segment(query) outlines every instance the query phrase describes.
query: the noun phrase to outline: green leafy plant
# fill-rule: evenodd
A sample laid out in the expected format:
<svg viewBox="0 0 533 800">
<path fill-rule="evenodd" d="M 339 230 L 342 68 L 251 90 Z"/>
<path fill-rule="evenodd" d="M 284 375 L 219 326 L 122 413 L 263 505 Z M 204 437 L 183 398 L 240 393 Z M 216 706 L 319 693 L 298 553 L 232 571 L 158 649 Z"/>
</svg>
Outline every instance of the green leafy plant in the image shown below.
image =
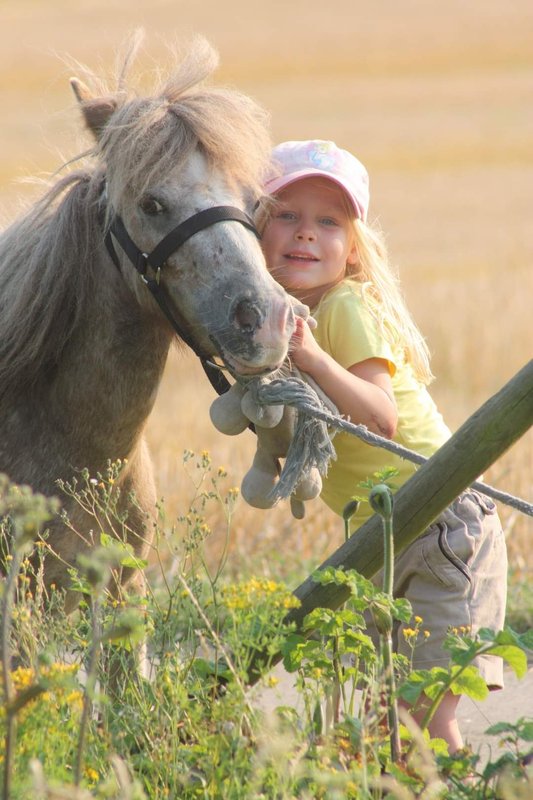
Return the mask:
<svg viewBox="0 0 533 800">
<path fill-rule="evenodd" d="M 226 578 L 228 543 L 238 499 L 223 470 L 214 468 L 207 453 L 183 457 L 194 495 L 188 508 L 170 527 L 161 508 L 156 547 L 147 565 L 150 589 L 146 598 L 108 592 L 114 576 L 134 558 L 126 543 L 127 520 L 119 515 L 109 488 L 116 467 L 94 481 L 87 473 L 68 489 L 98 516 L 107 513 L 118 538 L 103 536 L 95 520 L 95 548 L 72 568 L 71 579 L 83 598 L 77 613 L 67 616 L 62 609 L 64 592 L 43 585 L 43 571 L 49 551 L 45 536 L 32 545 L 36 530 L 46 524 L 47 502 L 26 492 L 22 496 L 5 481 L 1 546 L 5 569 L 14 571 L 2 584 L 4 651 L 0 700 L 0 726 L 5 736 L 1 762 L 6 800 L 65 797 L 75 800 L 152 800 L 206 798 L 288 800 L 446 797 L 464 800 L 528 797 L 533 785 L 529 760 L 533 733 L 530 718 L 494 726 L 487 732 L 505 743 L 507 751 L 480 768 L 477 755 L 466 751 L 451 757 L 418 728 L 402 728 L 402 759 L 393 759 L 388 712 L 394 694 L 414 702 L 422 690 L 435 703 L 450 687 L 480 698 L 486 690 L 471 664 L 480 651 L 502 655 L 521 677 L 532 642 L 531 633 L 482 631 L 472 639 L 466 631 L 449 632 L 450 669 L 413 673 L 407 659 L 392 658 L 397 691 L 387 684 L 382 657 L 365 630 L 367 615 L 411 625 L 413 647 L 424 630 L 405 600 L 397 600 L 354 571 L 328 568 L 314 574 L 315 581 L 344 585 L 349 591 L 349 600 L 339 609 L 314 609 L 298 632 L 285 623 L 286 614 L 298 601 L 282 583 L 251 573 L 231 581 Z M 256 696 L 269 687 L 275 692 L 276 677 L 268 672 L 279 649 L 296 680 L 296 704 L 281 696 L 271 715 L 264 712 Z M 222 505 L 226 521 L 218 562 L 208 568 L 211 510 Z M 21 555 L 15 559 L 14 530 L 24 529 L 25 521 L 32 521 Z M 144 671 L 135 655 L 142 637 L 147 641 Z M 259 687 L 249 690 L 250 668 L 263 672 Z M 113 666 L 118 663 L 123 677 L 117 689 Z M 334 692 L 338 692 L 337 713 L 331 711 Z"/>
</svg>

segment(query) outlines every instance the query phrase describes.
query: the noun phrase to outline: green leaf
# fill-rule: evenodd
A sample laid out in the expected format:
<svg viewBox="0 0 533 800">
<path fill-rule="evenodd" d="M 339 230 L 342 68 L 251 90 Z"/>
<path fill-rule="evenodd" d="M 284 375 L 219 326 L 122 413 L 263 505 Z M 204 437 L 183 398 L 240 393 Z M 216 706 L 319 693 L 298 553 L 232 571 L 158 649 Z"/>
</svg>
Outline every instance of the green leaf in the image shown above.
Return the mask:
<svg viewBox="0 0 533 800">
<path fill-rule="evenodd" d="M 312 575 L 313 581 L 322 585 L 333 583 L 337 585 L 344 585 L 347 583 L 348 577 L 347 573 L 341 569 L 336 569 L 332 567 L 327 567 L 320 570 L 316 570 Z"/>
<path fill-rule="evenodd" d="M 449 746 L 445 739 L 438 737 L 434 738 L 430 738 L 427 743 L 429 748 L 435 756 L 447 756 L 449 751 Z"/>
<path fill-rule="evenodd" d="M 453 635 L 446 638 L 444 643 L 444 647 L 450 654 L 450 658 L 455 665 L 466 666 L 471 663 L 476 656 L 481 647 L 487 646 L 466 637 L 463 638 Z"/>
<path fill-rule="evenodd" d="M 528 667 L 526 654 L 523 650 L 516 646 L 512 645 L 504 645 L 491 648 L 491 654 L 499 656 L 513 669 L 518 678 L 523 678 L 527 672 Z"/>
<path fill-rule="evenodd" d="M 440 667 L 434 667 L 429 670 L 429 678 L 424 689 L 425 694 L 432 700 L 436 699 L 443 691 L 447 690 L 452 679 L 450 670 Z"/>
<path fill-rule="evenodd" d="M 398 691 L 399 696 L 411 705 L 414 705 L 429 684 L 433 680 L 429 670 L 416 670 L 411 672 L 407 679 L 399 686 Z"/>
<path fill-rule="evenodd" d="M 288 672 L 295 672 L 300 666 L 310 643 L 302 636 L 298 634 L 291 634 L 281 643 L 280 650 L 283 656 L 283 665 Z"/>
<path fill-rule="evenodd" d="M 514 723 L 506 722 L 502 721 L 494 724 L 487 729 L 485 733 L 489 735 L 494 735 L 494 736 L 509 732 L 513 733 L 516 731 L 516 727 Z"/>
<path fill-rule="evenodd" d="M 488 629 L 485 628 L 480 630 L 478 636 L 487 641 L 491 640 L 490 634 L 492 634 L 492 641 L 496 644 L 504 645 L 509 644 L 520 646 L 520 640 L 518 634 L 508 627 L 495 633 Z"/>
<path fill-rule="evenodd" d="M 302 626 L 304 630 L 311 631 L 317 629 L 323 633 L 327 632 L 331 627 L 334 617 L 335 612 L 330 609 L 322 608 L 315 608 L 305 617 Z"/>
<path fill-rule="evenodd" d="M 516 724 L 516 726 L 519 731 L 519 735 L 522 740 L 527 741 L 533 741 L 533 719 L 525 720 L 524 718 L 520 718 Z"/>
<path fill-rule="evenodd" d="M 346 652 L 356 652 L 363 651 L 365 659 L 371 653 L 375 653 L 375 646 L 373 641 L 370 636 L 360 631 L 348 630 L 345 635 L 345 644 Z"/>
<path fill-rule="evenodd" d="M 516 764 L 516 758 L 514 754 L 510 752 L 506 752 L 501 757 L 494 761 L 488 763 L 483 771 L 482 776 L 484 780 L 487 784 L 495 776 L 501 775 L 508 767 L 511 767 Z"/>
<path fill-rule="evenodd" d="M 362 615 L 353 610 L 354 609 L 346 608 L 337 612 L 337 617 L 345 626 L 353 628 L 360 628 L 365 627 L 365 621 Z"/>
<path fill-rule="evenodd" d="M 504 738 L 508 741 L 514 741 L 518 739 L 525 741 L 533 741 L 533 720 L 522 717 L 515 723 L 506 722 L 502 721 L 493 725 L 485 732 L 489 735 L 495 735 L 510 734 Z"/>
<path fill-rule="evenodd" d="M 395 619 L 404 622 L 409 622 L 412 617 L 412 607 L 410 601 L 405 598 L 396 598 L 392 603 L 392 613 Z"/>
<path fill-rule="evenodd" d="M 522 646 L 528 650 L 533 651 L 533 628 L 531 628 L 524 632 L 525 633 L 518 634 L 518 637 Z"/>
<path fill-rule="evenodd" d="M 223 659 L 219 659 L 217 662 L 199 657 L 192 662 L 192 672 L 202 679 L 206 679 L 215 677 L 219 678 L 230 679 L 232 674 L 227 664 Z"/>
<path fill-rule="evenodd" d="M 458 674 L 454 676 L 450 688 L 453 694 L 464 694 L 475 700 L 484 700 L 488 695 L 489 691 L 486 683 L 475 666 L 468 666 L 460 672 L 458 668 Z"/>
<path fill-rule="evenodd" d="M 523 633 L 518 633 L 508 626 L 501 631 L 494 633 L 491 629 L 485 628 L 480 629 L 477 636 L 482 640 L 486 642 L 494 641 L 498 645 L 512 644 L 525 650 L 533 650 L 533 629 L 529 629 Z"/>
<path fill-rule="evenodd" d="M 146 568 L 148 561 L 136 556 L 132 545 L 109 535 L 101 531 L 100 538 L 100 542 L 101 546 L 112 551 L 112 553 L 118 557 L 118 563 L 123 567 L 142 570 Z"/>
</svg>

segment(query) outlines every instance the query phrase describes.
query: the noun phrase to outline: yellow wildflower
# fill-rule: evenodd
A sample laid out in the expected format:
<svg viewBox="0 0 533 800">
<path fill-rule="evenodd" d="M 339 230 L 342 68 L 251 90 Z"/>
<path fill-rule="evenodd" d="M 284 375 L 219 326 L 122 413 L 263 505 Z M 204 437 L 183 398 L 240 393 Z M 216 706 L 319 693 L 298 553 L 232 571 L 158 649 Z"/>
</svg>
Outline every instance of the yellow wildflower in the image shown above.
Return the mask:
<svg viewBox="0 0 533 800">
<path fill-rule="evenodd" d="M 90 782 L 94 783 L 99 780 L 99 775 L 97 771 L 90 767 L 85 767 L 85 776 Z"/>
<path fill-rule="evenodd" d="M 344 737 L 339 737 L 337 740 L 338 745 L 340 750 L 349 751 L 351 748 L 351 744 L 350 740 Z"/>
<path fill-rule="evenodd" d="M 33 684 L 34 680 L 34 671 L 30 668 L 19 667 L 12 672 L 12 678 L 14 686 L 17 691 L 27 688 Z"/>
<path fill-rule="evenodd" d="M 300 607 L 300 600 L 292 594 L 284 598 L 283 603 L 283 608 L 287 609 L 296 608 Z"/>
<path fill-rule="evenodd" d="M 77 690 L 73 690 L 66 696 L 65 701 L 68 705 L 77 706 L 81 706 L 83 701 L 83 695 L 81 691 Z"/>
</svg>

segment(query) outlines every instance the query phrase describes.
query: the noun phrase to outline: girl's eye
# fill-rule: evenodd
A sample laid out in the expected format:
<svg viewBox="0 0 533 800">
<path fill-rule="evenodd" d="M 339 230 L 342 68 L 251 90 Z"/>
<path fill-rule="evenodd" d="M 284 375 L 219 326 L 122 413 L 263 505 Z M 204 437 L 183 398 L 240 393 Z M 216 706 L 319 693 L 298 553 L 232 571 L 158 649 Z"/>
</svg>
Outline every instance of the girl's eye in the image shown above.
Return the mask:
<svg viewBox="0 0 533 800">
<path fill-rule="evenodd" d="M 328 218 L 323 218 L 320 220 L 322 224 L 329 226 L 335 226 L 335 227 L 339 224 L 332 218 L 326 217 Z"/>
<path fill-rule="evenodd" d="M 155 216 L 162 213 L 166 210 L 163 204 L 152 195 L 144 195 L 141 199 L 139 206 L 143 213 L 149 216 Z"/>
<path fill-rule="evenodd" d="M 282 211 L 277 214 L 278 219 L 293 221 L 297 216 L 292 212 L 288 211 Z"/>
</svg>

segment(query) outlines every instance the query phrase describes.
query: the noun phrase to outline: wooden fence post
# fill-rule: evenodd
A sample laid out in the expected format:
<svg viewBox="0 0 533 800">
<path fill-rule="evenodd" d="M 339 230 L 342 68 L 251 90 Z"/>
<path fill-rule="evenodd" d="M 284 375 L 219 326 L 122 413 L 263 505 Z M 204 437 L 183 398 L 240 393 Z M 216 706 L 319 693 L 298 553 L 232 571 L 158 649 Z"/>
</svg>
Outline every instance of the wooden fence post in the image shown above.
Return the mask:
<svg viewBox="0 0 533 800">
<path fill-rule="evenodd" d="M 395 553 L 399 553 L 429 526 L 434 519 L 466 488 L 533 425 L 533 359 L 501 389 L 475 412 L 457 431 L 397 492 L 394 499 L 394 531 Z M 355 569 L 366 577 L 371 577 L 381 568 L 383 561 L 383 538 L 381 517 L 374 515 L 346 542 L 329 557 L 318 569 L 329 567 Z M 310 575 L 293 593 L 302 601 L 300 608 L 292 610 L 286 619 L 300 627 L 305 616 L 316 607 L 338 608 L 348 597 L 348 590 L 343 586 L 317 584 Z M 259 676 L 252 667 L 249 683 L 255 683 Z M 270 663 L 277 663 L 281 657 L 278 653 Z M 263 660 L 260 653 L 254 664 Z"/>
</svg>

